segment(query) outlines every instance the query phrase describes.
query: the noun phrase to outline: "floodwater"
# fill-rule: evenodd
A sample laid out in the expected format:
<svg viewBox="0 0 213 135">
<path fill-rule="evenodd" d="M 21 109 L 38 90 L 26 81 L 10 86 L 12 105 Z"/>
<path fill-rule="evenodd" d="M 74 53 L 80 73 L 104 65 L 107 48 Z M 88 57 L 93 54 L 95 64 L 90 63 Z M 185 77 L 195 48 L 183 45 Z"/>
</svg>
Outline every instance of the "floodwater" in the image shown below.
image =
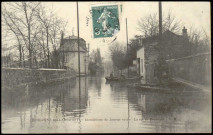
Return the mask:
<svg viewBox="0 0 213 135">
<path fill-rule="evenodd" d="M 158 92 L 149 92 L 129 87 L 127 83 L 106 83 L 105 79 L 101 76 L 97 77 L 87 76 L 89 77 L 81 77 L 79 86 L 79 78 L 68 80 L 62 83 L 56 83 L 45 86 L 40 86 L 19 88 L 12 90 L 2 90 L 2 133 L 86 133 L 140 133 L 189 133 L 211 132 L 211 94 L 195 91 L 166 92 L 162 93 Z"/>
</svg>

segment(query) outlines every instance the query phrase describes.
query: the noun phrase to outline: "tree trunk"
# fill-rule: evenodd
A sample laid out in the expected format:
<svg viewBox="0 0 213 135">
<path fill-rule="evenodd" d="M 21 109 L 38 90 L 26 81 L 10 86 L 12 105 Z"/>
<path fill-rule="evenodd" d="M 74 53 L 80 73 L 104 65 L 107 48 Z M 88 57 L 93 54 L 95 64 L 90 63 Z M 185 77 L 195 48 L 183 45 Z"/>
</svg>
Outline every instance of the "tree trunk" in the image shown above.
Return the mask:
<svg viewBox="0 0 213 135">
<path fill-rule="evenodd" d="M 23 65 L 25 69 L 25 63 L 24 50 L 22 46 L 22 51 L 23 61 Z"/>
<path fill-rule="evenodd" d="M 48 66 L 46 64 L 46 54 L 44 42 L 44 39 L 42 38 L 43 44 L 42 44 L 44 56 L 43 61 L 43 67 L 44 67 Z M 42 33 L 42 37 L 43 37 L 43 31 Z"/>
<path fill-rule="evenodd" d="M 28 27 L 28 34 L 29 48 L 29 68 L 32 68 L 32 55 L 31 44 L 31 40 L 30 35 L 31 37 L 30 32 L 30 24 Z"/>
<path fill-rule="evenodd" d="M 20 42 L 19 45 L 19 67 L 22 67 L 22 48 Z"/>
<path fill-rule="evenodd" d="M 48 51 L 47 49 L 48 53 L 48 57 L 47 55 L 48 59 L 48 69 L 50 66 L 50 54 L 49 50 L 48 37 L 48 26 L 47 28 L 47 47 Z"/>
</svg>

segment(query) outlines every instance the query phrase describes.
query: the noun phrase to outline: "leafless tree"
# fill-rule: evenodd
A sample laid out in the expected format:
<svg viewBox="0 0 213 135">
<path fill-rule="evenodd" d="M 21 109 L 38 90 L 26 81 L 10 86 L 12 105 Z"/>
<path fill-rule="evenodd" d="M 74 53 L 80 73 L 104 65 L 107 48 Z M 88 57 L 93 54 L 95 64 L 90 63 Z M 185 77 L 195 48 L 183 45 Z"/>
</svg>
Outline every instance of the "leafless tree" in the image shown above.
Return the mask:
<svg viewBox="0 0 213 135">
<path fill-rule="evenodd" d="M 50 67 L 51 47 L 56 52 L 59 46 L 60 42 L 61 31 L 65 31 L 67 23 L 53 13 L 54 12 L 53 8 L 52 10 L 46 9 L 45 5 L 39 2 L 8 2 L 3 4 L 3 10 L 2 17 L 3 21 L 2 23 L 4 27 L 4 33 L 8 33 L 9 37 L 19 44 L 15 46 L 17 46 L 19 51 L 19 56 L 20 66 L 25 65 L 25 56 L 28 55 L 28 58 L 30 69 L 34 63 L 37 67 L 40 61 L 45 63 L 46 67 Z"/>
<path fill-rule="evenodd" d="M 47 63 L 49 68 L 50 66 L 50 55 L 49 40 L 49 29 L 51 21 L 51 18 L 53 15 L 51 11 L 50 15 L 47 15 L 47 12 L 46 12 L 44 7 L 42 6 L 38 9 L 37 10 L 36 15 L 39 20 L 39 21 L 41 24 L 43 28 L 46 33 L 46 40 L 47 56 Z"/>
<path fill-rule="evenodd" d="M 26 46 L 26 47 L 28 50 L 29 56 L 28 54 L 29 66 L 31 69 L 32 65 L 32 43 L 31 39 L 33 28 L 36 22 L 35 19 L 35 10 L 39 7 L 40 3 L 41 2 L 9 2 L 4 4 L 4 17 L 6 18 L 7 22 L 6 24 L 9 24 L 11 25 L 11 28 L 15 30 L 17 36 L 21 37 L 22 40 Z M 9 25 L 8 26 L 10 27 Z"/>
<path fill-rule="evenodd" d="M 141 18 L 138 22 L 138 28 L 136 28 L 146 36 L 144 37 L 149 36 L 153 36 L 158 34 L 159 32 L 159 21 L 158 14 L 156 13 L 152 13 L 154 14 L 149 14 L 144 17 Z M 176 18 L 173 14 L 172 14 L 171 9 L 167 14 L 163 16 L 163 22 L 162 24 L 163 28 L 163 32 L 167 31 L 168 30 L 172 31 L 173 32 L 178 32 L 180 28 L 182 25 L 181 26 L 181 21 Z"/>
<path fill-rule="evenodd" d="M 7 18 L 7 13 L 3 12 L 2 15 L 3 22 L 6 26 L 6 28 L 8 28 L 7 34 L 8 32 L 12 32 L 16 39 L 17 39 L 18 43 L 19 57 L 19 63 L 20 61 L 19 66 L 20 68 L 22 65 L 22 45 L 20 37 L 18 32 L 17 29 L 15 29 L 11 23 L 10 23 L 8 19 L 10 18 Z"/>
<path fill-rule="evenodd" d="M 44 53 L 44 57 L 48 57 L 47 58 L 48 67 L 50 67 L 51 62 L 50 61 L 50 52 L 53 51 L 53 54 L 56 54 L 56 51 L 59 46 L 60 43 L 61 31 L 65 31 L 65 30 L 67 23 L 67 22 L 60 18 L 54 15 L 54 9 L 47 9 L 43 6 L 39 6 L 41 7 L 38 10 L 37 8 L 37 13 L 36 15 L 41 25 L 42 32 L 41 35 L 43 36 L 39 38 L 42 39 L 42 43 Z M 44 37 L 46 37 L 46 48 L 44 45 Z M 51 44 L 52 46 L 49 45 Z M 52 50 L 50 49 L 53 48 Z M 47 51 L 47 56 L 46 54 Z"/>
<path fill-rule="evenodd" d="M 112 62 L 113 60 L 113 65 L 120 70 L 121 70 L 121 74 L 122 72 L 122 70 L 126 68 L 128 65 L 129 64 L 127 55 L 126 48 L 125 46 L 118 42 L 116 42 L 112 44 L 109 48 L 111 54 Z"/>
<path fill-rule="evenodd" d="M 190 43 L 192 43 L 191 50 L 192 50 L 192 54 L 202 53 L 205 52 L 209 52 L 211 50 L 210 37 L 207 33 L 205 29 L 203 27 L 202 29 L 196 28 L 192 25 L 189 27 L 188 38 Z"/>
</svg>

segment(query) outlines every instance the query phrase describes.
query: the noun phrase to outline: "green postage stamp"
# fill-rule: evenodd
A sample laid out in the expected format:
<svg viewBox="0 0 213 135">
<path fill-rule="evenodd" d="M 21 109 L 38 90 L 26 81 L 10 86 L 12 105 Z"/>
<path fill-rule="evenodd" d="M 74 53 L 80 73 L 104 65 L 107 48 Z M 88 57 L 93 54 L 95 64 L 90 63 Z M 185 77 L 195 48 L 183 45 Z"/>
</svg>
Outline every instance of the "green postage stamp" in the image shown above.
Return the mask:
<svg viewBox="0 0 213 135">
<path fill-rule="evenodd" d="M 105 6 L 97 6 L 91 7 L 92 13 L 92 17 L 93 33 L 93 37 L 96 38 L 112 37 L 117 34 L 120 30 L 119 14 L 118 5 L 107 5 Z"/>
</svg>

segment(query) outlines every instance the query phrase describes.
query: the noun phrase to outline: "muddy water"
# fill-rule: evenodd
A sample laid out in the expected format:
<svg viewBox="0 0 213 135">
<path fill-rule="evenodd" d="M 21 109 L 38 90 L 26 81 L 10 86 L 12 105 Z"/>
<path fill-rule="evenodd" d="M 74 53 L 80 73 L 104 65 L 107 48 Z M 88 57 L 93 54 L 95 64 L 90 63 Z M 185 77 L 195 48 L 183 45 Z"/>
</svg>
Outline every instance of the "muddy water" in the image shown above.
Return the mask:
<svg viewBox="0 0 213 135">
<path fill-rule="evenodd" d="M 86 133 L 94 132 L 109 133 L 159 133 L 174 133 L 178 132 L 184 133 L 193 132 L 211 132 L 211 99 L 210 94 L 197 91 L 194 92 L 184 91 L 172 93 L 149 92 L 128 87 L 126 83 L 106 83 L 104 77 L 81 77 L 79 86 L 79 78 L 69 80 L 63 83 L 56 83 L 46 86 L 39 86 L 2 90 L 2 132 L 5 133 Z"/>
</svg>

